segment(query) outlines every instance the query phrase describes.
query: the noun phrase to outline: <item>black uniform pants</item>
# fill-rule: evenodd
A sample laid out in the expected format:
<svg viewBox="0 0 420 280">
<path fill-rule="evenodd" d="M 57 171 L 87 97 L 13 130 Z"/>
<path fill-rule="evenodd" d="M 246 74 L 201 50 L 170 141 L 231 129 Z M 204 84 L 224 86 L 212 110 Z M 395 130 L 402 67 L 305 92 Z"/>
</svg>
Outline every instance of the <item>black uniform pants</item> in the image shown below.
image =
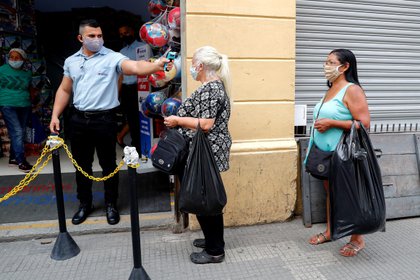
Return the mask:
<svg viewBox="0 0 420 280">
<path fill-rule="evenodd" d="M 83 112 L 75 110 L 71 118 L 72 132 L 70 138 L 73 157 L 83 170 L 92 176 L 92 165 L 94 158 L 94 153 L 96 149 L 103 176 L 110 174 L 116 167 L 116 145 L 117 123 L 115 114 L 112 110 L 95 113 Z M 81 172 L 76 171 L 77 193 L 77 197 L 81 203 L 92 204 L 92 181 L 84 176 Z M 117 174 L 104 182 L 105 196 L 105 203 L 116 203 L 118 196 L 118 187 L 119 179 Z"/>
<path fill-rule="evenodd" d="M 121 108 L 123 112 L 126 116 L 128 125 L 130 130 L 131 140 L 132 138 L 131 145 L 136 147 L 137 152 L 141 155 L 140 142 L 140 130 L 139 109 L 139 105 L 137 88 L 137 84 L 129 85 L 122 84 L 121 91 Z"/>
</svg>

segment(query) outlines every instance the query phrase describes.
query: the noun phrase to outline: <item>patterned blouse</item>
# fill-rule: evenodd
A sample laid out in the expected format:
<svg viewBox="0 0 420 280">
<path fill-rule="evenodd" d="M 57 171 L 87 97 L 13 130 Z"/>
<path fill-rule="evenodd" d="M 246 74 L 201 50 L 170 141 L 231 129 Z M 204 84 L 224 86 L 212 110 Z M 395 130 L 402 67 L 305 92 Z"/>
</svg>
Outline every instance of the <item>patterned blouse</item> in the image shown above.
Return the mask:
<svg viewBox="0 0 420 280">
<path fill-rule="evenodd" d="M 230 101 L 227 95 L 222 81 L 217 80 L 209 82 L 200 86 L 190 97 L 185 100 L 179 108 L 177 115 L 181 117 L 189 117 L 211 119 L 215 119 L 215 122 L 213 126 L 206 135 L 212 148 L 220 173 L 229 169 L 229 161 L 230 149 L 232 142 L 228 127 L 228 123 L 230 116 Z M 184 128 L 179 128 L 179 130 L 184 136 L 188 136 L 191 144 L 192 139 L 195 134 L 195 130 Z"/>
</svg>

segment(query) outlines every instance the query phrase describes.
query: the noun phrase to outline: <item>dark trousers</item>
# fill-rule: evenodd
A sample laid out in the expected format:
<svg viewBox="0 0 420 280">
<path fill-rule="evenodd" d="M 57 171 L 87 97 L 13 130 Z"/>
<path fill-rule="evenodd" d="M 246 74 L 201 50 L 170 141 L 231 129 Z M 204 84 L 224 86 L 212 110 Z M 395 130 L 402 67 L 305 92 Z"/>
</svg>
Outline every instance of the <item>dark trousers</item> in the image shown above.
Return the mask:
<svg viewBox="0 0 420 280">
<path fill-rule="evenodd" d="M 138 97 L 137 84 L 131 85 L 126 85 L 122 84 L 121 91 L 121 108 L 123 112 L 126 116 L 128 125 L 130 130 L 131 139 L 132 139 L 131 145 L 136 147 L 138 153 L 141 154 L 140 143 L 140 131 L 139 108 L 139 104 Z"/>
<path fill-rule="evenodd" d="M 73 157 L 83 170 L 92 176 L 92 165 L 94 158 L 94 153 L 96 149 L 103 176 L 110 174 L 116 167 L 116 143 L 117 123 L 115 113 L 111 112 L 100 114 L 94 114 L 90 115 L 79 112 L 74 112 L 71 118 L 72 132 L 70 138 Z M 88 179 L 80 172 L 76 170 L 77 196 L 81 203 L 92 204 L 92 180 Z M 118 196 L 118 186 L 119 180 L 117 174 L 104 182 L 105 196 L 105 203 L 116 203 Z"/>
<path fill-rule="evenodd" d="M 196 216 L 204 235 L 206 243 L 206 247 L 205 249 L 208 254 L 213 255 L 219 255 L 224 254 L 224 249 L 225 245 L 224 238 L 224 232 L 223 213 L 215 216 Z"/>
<path fill-rule="evenodd" d="M 31 112 L 31 107 L 22 107 L 4 106 L 0 106 L 0 111 L 2 112 L 3 118 L 7 127 L 11 142 L 10 159 L 15 159 L 19 164 L 24 163 L 25 159 L 25 152 L 24 145 L 26 128 Z"/>
</svg>

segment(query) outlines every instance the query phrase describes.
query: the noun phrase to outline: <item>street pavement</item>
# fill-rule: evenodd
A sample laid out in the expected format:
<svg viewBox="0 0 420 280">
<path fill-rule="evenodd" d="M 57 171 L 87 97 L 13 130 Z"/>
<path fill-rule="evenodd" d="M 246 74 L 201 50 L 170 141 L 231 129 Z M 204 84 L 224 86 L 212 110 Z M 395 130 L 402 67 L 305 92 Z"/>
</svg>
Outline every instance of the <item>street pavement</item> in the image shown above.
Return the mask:
<svg viewBox="0 0 420 280">
<path fill-rule="evenodd" d="M 346 258 L 339 255 L 339 249 L 347 242 L 348 238 L 315 246 L 307 243 L 309 237 L 324 230 L 325 224 L 317 224 L 310 228 L 305 228 L 300 217 L 288 222 L 225 229 L 226 253 L 225 263 L 217 264 L 197 265 L 190 262 L 188 254 L 201 250 L 192 246 L 192 241 L 202 236 L 200 231 L 190 231 L 174 234 L 170 228 L 154 228 L 141 231 L 141 243 L 143 267 L 151 278 L 160 280 L 171 279 L 193 280 L 222 279 L 285 279 L 290 280 L 319 279 L 342 280 L 353 279 L 374 280 L 399 279 L 420 279 L 420 218 L 401 219 L 387 222 L 386 232 L 379 232 L 366 236 L 366 248 L 355 257 Z M 115 280 L 128 279 L 133 267 L 131 236 L 129 231 L 112 232 L 91 231 L 89 235 L 78 232 L 75 225 L 68 229 L 81 250 L 80 254 L 68 260 L 56 261 L 49 258 L 56 238 L 50 234 L 40 239 L 20 240 L 27 239 L 29 235 L 12 240 L 10 235 L 0 243 L 0 279 L 5 280 L 23 279 L 40 280 L 72 279 L 103 280 Z"/>
</svg>

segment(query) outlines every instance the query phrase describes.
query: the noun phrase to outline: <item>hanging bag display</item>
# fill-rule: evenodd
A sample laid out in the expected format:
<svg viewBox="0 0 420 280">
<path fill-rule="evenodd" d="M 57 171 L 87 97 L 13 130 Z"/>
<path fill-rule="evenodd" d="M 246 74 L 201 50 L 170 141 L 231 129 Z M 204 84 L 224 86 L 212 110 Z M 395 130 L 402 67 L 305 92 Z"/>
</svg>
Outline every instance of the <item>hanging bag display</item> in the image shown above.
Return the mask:
<svg viewBox="0 0 420 280">
<path fill-rule="evenodd" d="M 222 179 L 209 142 L 205 134 L 198 123 L 196 135 L 192 139 L 192 144 L 185 169 L 182 181 L 179 197 L 179 206 L 181 212 L 207 216 L 209 216 L 221 214 L 223 209 L 227 202 L 226 194 Z"/>
<path fill-rule="evenodd" d="M 327 180 L 329 174 L 330 164 L 333 152 L 329 151 L 324 151 L 318 148 L 315 143 L 314 137 L 314 133 L 315 127 L 312 130 L 312 144 L 309 151 L 306 161 L 305 167 L 307 172 L 314 177 L 321 180 Z M 317 115 L 314 122 L 318 119 L 321 109 L 324 103 L 325 95 L 320 107 Z"/>
<path fill-rule="evenodd" d="M 375 232 L 384 228 L 386 215 L 385 202 L 380 169 L 375 153 L 368 134 L 362 123 L 358 122 L 360 128 L 357 129 L 354 121 L 350 131 L 344 132 L 332 158 L 331 165 L 331 171 L 329 179 L 330 197 L 331 237 L 334 240 L 354 234 L 366 234 Z"/>
<path fill-rule="evenodd" d="M 183 168 L 188 154 L 188 143 L 182 135 L 177 129 L 167 129 L 161 133 L 159 141 L 156 148 L 151 157 L 153 166 L 166 173 L 171 174 L 176 174 L 179 170 Z"/>
</svg>

